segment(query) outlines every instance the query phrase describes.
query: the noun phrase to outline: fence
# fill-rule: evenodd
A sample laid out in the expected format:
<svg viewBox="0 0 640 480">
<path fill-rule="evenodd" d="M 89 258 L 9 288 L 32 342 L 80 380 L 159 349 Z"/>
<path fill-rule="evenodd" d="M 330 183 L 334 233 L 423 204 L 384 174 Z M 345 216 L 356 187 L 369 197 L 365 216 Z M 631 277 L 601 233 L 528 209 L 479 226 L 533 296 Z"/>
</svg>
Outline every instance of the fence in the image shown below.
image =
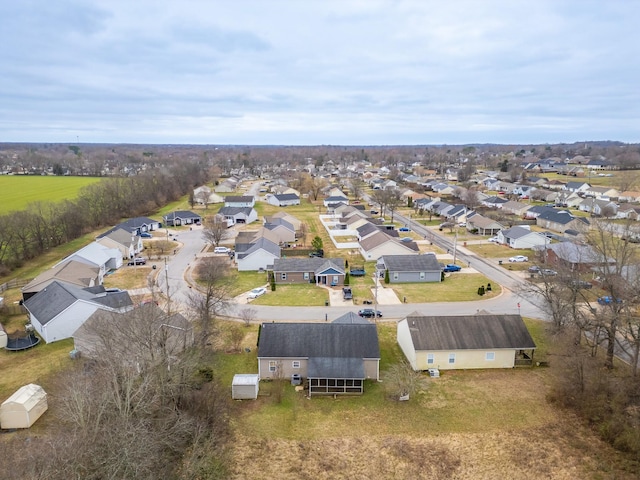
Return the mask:
<svg viewBox="0 0 640 480">
<path fill-rule="evenodd" d="M 3 284 L 0 284 L 0 293 L 12 288 L 22 287 L 28 284 L 29 282 L 28 280 L 20 279 L 13 279 Z"/>
</svg>

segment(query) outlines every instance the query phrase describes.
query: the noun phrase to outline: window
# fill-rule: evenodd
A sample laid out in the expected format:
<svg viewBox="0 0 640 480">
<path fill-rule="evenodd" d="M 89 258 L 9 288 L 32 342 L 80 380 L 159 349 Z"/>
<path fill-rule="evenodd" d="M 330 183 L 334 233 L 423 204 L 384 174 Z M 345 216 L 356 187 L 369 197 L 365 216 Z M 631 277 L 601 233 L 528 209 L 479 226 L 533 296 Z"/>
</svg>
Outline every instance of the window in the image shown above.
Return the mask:
<svg viewBox="0 0 640 480">
<path fill-rule="evenodd" d="M 448 362 L 449 364 L 453 364 L 455 363 L 455 359 L 456 355 L 455 353 L 450 353 L 448 358 Z"/>
<path fill-rule="evenodd" d="M 434 364 L 434 354 L 432 353 L 428 353 L 427 356 L 427 364 L 431 365 Z"/>
<path fill-rule="evenodd" d="M 309 273 L 307 272 L 306 271 L 303 275 L 303 279 L 305 280 L 309 280 Z"/>
<path fill-rule="evenodd" d="M 419 275 L 420 280 L 424 280 L 426 277 L 426 276 L 425 272 L 420 272 Z"/>
<path fill-rule="evenodd" d="M 337 276 L 333 276 L 333 280 L 332 283 L 337 285 L 339 281 L 339 277 Z"/>
<path fill-rule="evenodd" d="M 485 360 L 487 361 L 491 361 L 495 360 L 495 352 L 486 352 L 485 356 Z"/>
<path fill-rule="evenodd" d="M 286 280 L 287 278 L 287 274 L 285 273 L 281 273 L 281 280 Z"/>
<path fill-rule="evenodd" d="M 277 368 L 277 361 L 269 361 L 269 371 L 272 372 L 276 372 Z"/>
<path fill-rule="evenodd" d="M 300 361 L 292 361 L 292 368 L 300 368 Z"/>
</svg>

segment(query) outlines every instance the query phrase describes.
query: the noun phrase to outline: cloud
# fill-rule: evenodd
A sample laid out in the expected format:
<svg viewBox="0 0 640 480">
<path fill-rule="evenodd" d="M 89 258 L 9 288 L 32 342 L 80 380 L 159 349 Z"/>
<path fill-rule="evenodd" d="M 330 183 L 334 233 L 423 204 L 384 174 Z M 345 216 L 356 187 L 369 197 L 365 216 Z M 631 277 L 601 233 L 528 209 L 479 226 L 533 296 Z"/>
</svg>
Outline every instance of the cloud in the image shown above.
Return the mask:
<svg viewBox="0 0 640 480">
<path fill-rule="evenodd" d="M 640 34 L 636 26 L 640 6 L 627 2 L 554 1 L 516 2 L 502 0 L 441 2 L 431 1 L 356 1 L 302 2 L 281 0 L 232 2 L 204 1 L 167 2 L 100 0 L 91 3 L 63 0 L 56 2 L 4 2 L 0 7 L 0 60 L 3 66 L 0 94 L 0 136 L 7 141 L 67 141 L 82 132 L 83 141 L 180 143 L 355 144 L 508 142 L 523 143 L 607 139 L 638 142 L 640 97 L 637 87 Z"/>
</svg>

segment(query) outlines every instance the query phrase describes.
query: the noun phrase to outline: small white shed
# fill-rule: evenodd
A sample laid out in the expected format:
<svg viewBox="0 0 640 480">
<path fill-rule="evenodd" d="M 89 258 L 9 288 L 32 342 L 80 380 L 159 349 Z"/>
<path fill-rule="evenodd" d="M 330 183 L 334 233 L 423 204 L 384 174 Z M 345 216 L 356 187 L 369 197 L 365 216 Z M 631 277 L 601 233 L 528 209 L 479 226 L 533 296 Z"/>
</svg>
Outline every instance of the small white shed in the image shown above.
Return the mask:
<svg viewBox="0 0 640 480">
<path fill-rule="evenodd" d="M 256 399 L 259 391 L 259 374 L 236 374 L 233 379 L 232 388 L 232 399 Z"/>
<path fill-rule="evenodd" d="M 35 421 L 48 409 L 47 400 L 47 394 L 41 386 L 33 384 L 28 384 L 19 389 L 0 405 L 0 428 L 4 429 L 25 428 L 31 427 Z"/>
<path fill-rule="evenodd" d="M 7 345 L 7 340 L 8 338 L 6 333 L 2 325 L 0 323 L 0 348 L 5 348 Z"/>
</svg>

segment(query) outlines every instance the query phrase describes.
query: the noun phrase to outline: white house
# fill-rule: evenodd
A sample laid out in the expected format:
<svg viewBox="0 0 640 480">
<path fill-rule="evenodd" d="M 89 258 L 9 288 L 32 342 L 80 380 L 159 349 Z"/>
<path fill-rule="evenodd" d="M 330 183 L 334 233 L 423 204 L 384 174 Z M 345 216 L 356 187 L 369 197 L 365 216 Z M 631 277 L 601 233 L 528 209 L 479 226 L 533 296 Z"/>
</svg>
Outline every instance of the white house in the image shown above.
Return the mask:
<svg viewBox="0 0 640 480">
<path fill-rule="evenodd" d="M 501 230 L 497 235 L 498 239 L 498 243 L 503 244 L 515 249 L 532 249 L 536 247 L 544 246 L 550 244 L 550 239 L 538 232 L 532 232 L 528 225 L 526 226 L 515 226 L 505 230 Z"/>
<path fill-rule="evenodd" d="M 23 303 L 29 314 L 30 322 L 44 341 L 48 343 L 72 337 L 75 332 L 96 310 L 101 309 L 118 312 L 130 310 L 133 306 L 131 299 L 126 291 L 114 292 L 106 292 L 103 287 L 85 289 L 63 282 L 55 281 Z"/>
</svg>

